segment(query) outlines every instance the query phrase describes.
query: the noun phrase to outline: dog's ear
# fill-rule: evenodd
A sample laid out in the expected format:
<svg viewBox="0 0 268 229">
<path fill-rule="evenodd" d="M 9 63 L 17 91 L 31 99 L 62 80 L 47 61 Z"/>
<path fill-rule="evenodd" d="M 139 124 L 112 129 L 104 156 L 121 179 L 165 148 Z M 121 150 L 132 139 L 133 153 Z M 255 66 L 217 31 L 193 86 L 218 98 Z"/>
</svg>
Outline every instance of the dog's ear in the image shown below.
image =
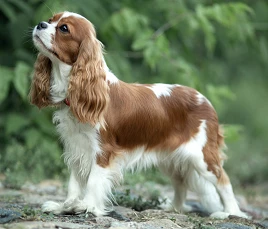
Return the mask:
<svg viewBox="0 0 268 229">
<path fill-rule="evenodd" d="M 104 126 L 104 122 L 103 115 L 109 99 L 108 93 L 109 89 L 108 85 L 106 81 L 106 76 L 104 68 L 102 48 L 101 42 L 97 40 L 95 36 L 91 36 L 82 41 L 79 51 L 78 57 L 76 61 L 73 65 L 70 78 L 68 92 L 68 96 L 70 104 L 70 108 L 72 112 L 79 121 L 85 123 L 90 123 L 94 125 L 98 123 Z"/>
<path fill-rule="evenodd" d="M 49 58 L 40 53 L 39 53 L 37 57 L 37 59 L 34 66 L 34 74 L 31 85 L 29 97 L 30 97 L 30 102 L 35 105 L 39 108 L 42 108 L 47 106 L 51 104 L 50 97 L 50 81 L 52 64 Z"/>
</svg>

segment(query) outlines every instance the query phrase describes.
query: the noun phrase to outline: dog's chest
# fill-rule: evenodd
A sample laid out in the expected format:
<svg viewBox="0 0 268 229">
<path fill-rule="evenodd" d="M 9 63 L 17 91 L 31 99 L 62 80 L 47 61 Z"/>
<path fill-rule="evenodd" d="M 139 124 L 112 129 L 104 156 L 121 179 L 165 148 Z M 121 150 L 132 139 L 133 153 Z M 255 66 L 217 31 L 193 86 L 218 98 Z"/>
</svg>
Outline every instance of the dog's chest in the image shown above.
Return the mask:
<svg viewBox="0 0 268 229">
<path fill-rule="evenodd" d="M 66 164 L 72 169 L 79 171 L 82 175 L 86 176 L 90 173 L 91 166 L 98 153 L 100 153 L 99 139 L 98 129 L 94 127 L 89 124 L 85 124 L 81 123 L 69 112 L 69 108 L 67 107 L 54 113 L 53 121 L 56 126 L 58 133 L 59 133 L 64 146 L 64 159 Z"/>
</svg>

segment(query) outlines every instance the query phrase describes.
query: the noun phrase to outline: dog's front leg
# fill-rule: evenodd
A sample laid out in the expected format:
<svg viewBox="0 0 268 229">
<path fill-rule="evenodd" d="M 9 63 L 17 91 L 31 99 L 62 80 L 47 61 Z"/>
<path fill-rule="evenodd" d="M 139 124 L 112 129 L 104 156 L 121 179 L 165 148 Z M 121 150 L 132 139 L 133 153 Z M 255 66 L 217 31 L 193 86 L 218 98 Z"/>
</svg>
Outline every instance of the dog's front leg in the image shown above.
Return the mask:
<svg viewBox="0 0 268 229">
<path fill-rule="evenodd" d="M 79 213 L 83 211 L 79 211 L 81 203 L 80 199 L 79 199 L 81 195 L 81 187 L 79 181 L 79 179 L 73 169 L 72 169 L 68 186 L 68 193 L 67 198 L 63 204 L 63 211 L 66 213 L 73 213 L 71 212 Z"/>
<path fill-rule="evenodd" d="M 68 187 L 68 193 L 66 201 L 63 203 L 58 203 L 53 201 L 49 201 L 45 202 L 42 206 L 42 211 L 47 213 L 51 212 L 55 214 L 72 213 L 72 212 L 79 213 L 77 209 L 81 207 L 78 207 L 81 205 L 79 199 L 80 194 L 81 196 L 81 188 L 74 171 L 72 170 L 71 172 L 70 179 Z"/>
<path fill-rule="evenodd" d="M 107 208 L 107 203 L 110 203 L 110 208 L 112 205 L 109 197 L 111 197 L 112 193 L 113 181 L 115 177 L 116 173 L 110 167 L 104 168 L 93 162 L 93 164 L 90 172 L 85 190 L 85 195 L 82 201 L 82 202 L 84 206 L 82 207 L 87 211 L 85 212 L 90 212 L 97 216 L 104 215 L 109 211 Z"/>
</svg>

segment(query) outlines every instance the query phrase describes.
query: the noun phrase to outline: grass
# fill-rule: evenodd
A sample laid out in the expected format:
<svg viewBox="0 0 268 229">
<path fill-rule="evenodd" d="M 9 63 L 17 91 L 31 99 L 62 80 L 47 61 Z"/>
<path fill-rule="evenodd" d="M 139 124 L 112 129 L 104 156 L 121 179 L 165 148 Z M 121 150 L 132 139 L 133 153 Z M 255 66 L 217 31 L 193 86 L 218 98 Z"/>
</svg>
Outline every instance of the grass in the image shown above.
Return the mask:
<svg viewBox="0 0 268 229">
<path fill-rule="evenodd" d="M 166 200 L 162 200 L 159 195 L 152 195 L 151 197 L 144 199 L 140 195 L 138 196 L 131 195 L 131 193 L 129 189 L 128 189 L 124 191 L 126 192 L 120 193 L 117 192 L 113 195 L 115 196 L 115 200 L 114 204 L 130 208 L 137 211 L 142 211 L 148 209 L 160 209 L 161 204 L 164 204 Z"/>
</svg>

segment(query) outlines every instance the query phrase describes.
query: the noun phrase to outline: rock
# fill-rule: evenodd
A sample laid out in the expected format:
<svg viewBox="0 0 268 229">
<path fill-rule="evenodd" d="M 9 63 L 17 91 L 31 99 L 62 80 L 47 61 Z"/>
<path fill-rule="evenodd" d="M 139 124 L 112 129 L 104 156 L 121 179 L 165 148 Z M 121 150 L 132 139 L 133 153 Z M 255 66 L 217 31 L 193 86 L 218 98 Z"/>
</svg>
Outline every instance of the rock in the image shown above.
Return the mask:
<svg viewBox="0 0 268 229">
<path fill-rule="evenodd" d="M 216 227 L 218 229 L 251 229 L 253 228 L 245 225 L 236 224 L 234 223 L 230 223 L 226 222 L 228 223 L 217 224 Z"/>
<path fill-rule="evenodd" d="M 130 218 L 134 215 L 136 215 L 136 211 L 132 210 L 132 209 L 121 206 L 116 206 L 115 205 L 114 210 L 117 214 L 121 215 L 121 219 L 118 220 L 129 220 L 129 218 Z"/>
<path fill-rule="evenodd" d="M 21 217 L 21 213 L 20 213 L 16 211 L 4 209 L 0 208 L 0 224 L 8 223 L 16 219 Z"/>
<path fill-rule="evenodd" d="M 258 222 L 258 224 L 265 228 L 268 228 L 268 219 L 264 220 L 260 221 L 262 222 Z"/>
<path fill-rule="evenodd" d="M 177 229 L 182 228 L 174 223 L 170 220 L 166 219 L 154 219 L 154 220 L 143 222 L 138 223 L 136 222 L 114 222 L 112 223 L 110 228 L 108 229 L 134 229 L 132 228 L 139 229 L 163 229 L 167 228 L 172 229 Z"/>
<path fill-rule="evenodd" d="M 174 223 L 170 220 L 166 219 L 155 219 L 151 221 L 148 221 L 144 222 L 138 224 L 139 228 L 146 229 L 163 229 L 167 228 L 172 229 L 176 229 L 183 228 Z"/>
<path fill-rule="evenodd" d="M 5 228 L 10 229 L 16 229 L 20 228 L 27 229 L 53 229 L 57 228 L 72 229 L 87 229 L 91 228 L 87 225 L 83 225 L 74 223 L 58 222 L 46 222 L 35 221 L 31 222 L 28 222 L 14 223 L 7 225 L 5 225 Z"/>
<path fill-rule="evenodd" d="M 138 223 L 136 222 L 112 222 L 111 227 L 110 225 L 109 229 L 134 229 L 132 228 L 138 229 L 139 227 L 138 228 Z"/>
<path fill-rule="evenodd" d="M 114 222 L 118 222 L 118 220 L 107 216 L 102 216 L 104 217 L 96 217 L 95 220 L 96 224 L 102 225 L 104 226 L 108 226 L 108 227 Z"/>
</svg>

